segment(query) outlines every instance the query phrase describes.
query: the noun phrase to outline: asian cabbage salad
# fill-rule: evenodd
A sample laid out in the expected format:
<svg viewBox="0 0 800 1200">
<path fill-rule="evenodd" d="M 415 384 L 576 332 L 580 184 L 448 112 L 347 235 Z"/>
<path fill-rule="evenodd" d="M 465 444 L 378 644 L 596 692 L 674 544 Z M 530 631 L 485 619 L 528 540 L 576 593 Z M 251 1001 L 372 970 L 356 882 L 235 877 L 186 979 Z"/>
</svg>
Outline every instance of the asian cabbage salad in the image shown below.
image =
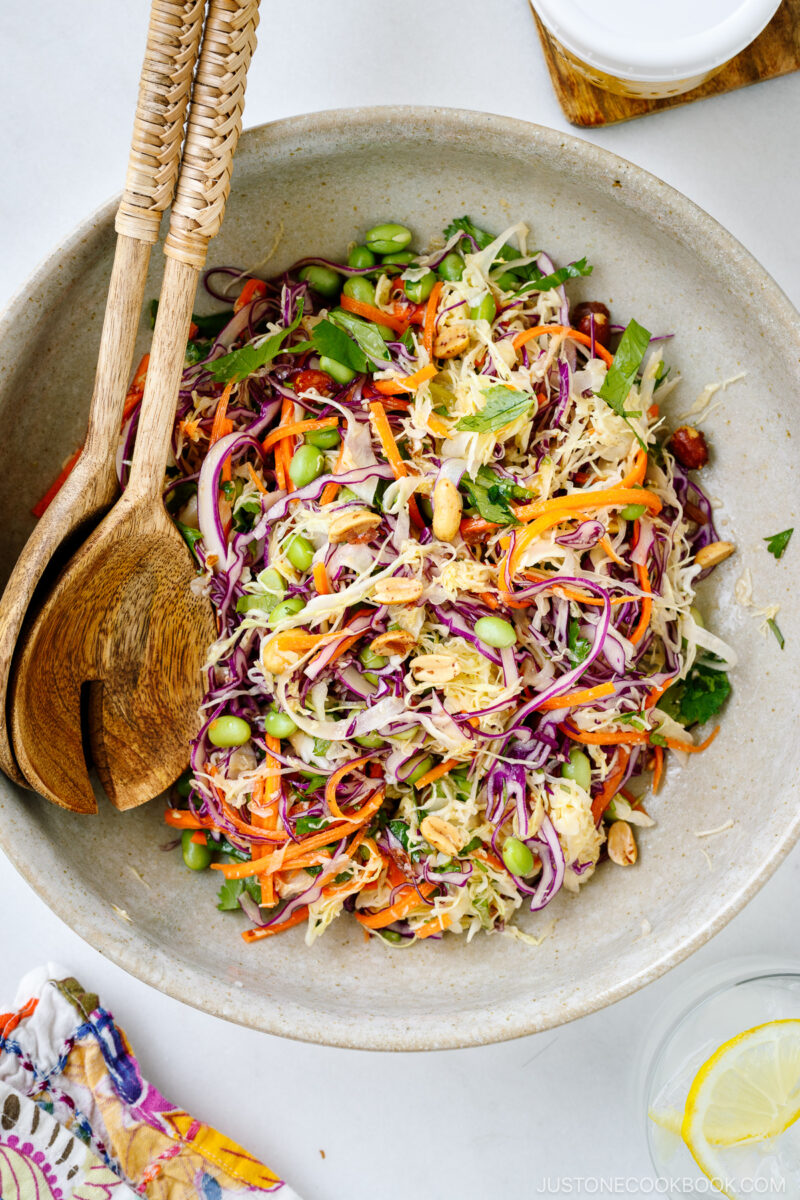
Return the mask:
<svg viewBox="0 0 800 1200">
<path fill-rule="evenodd" d="M 198 563 L 197 587 L 209 590 L 220 633 L 209 654 L 202 726 L 165 818 L 181 837 L 186 866 L 218 872 L 220 909 L 243 909 L 252 924 L 242 936 L 254 942 L 304 922 L 309 944 L 340 915 L 396 946 L 449 933 L 502 932 L 534 942 L 512 922 L 518 909 L 542 910 L 562 888 L 578 893 L 602 857 L 624 866 L 637 860 L 636 828 L 652 823 L 643 806 L 644 787 L 658 790 L 668 750 L 680 757 L 704 750 L 715 737 L 694 732 L 719 710 L 728 695 L 733 653 L 704 623 L 694 604 L 696 582 L 734 549 L 717 537 L 709 501 L 692 472 L 708 459 L 703 435 L 687 427 L 668 437 L 660 407 L 674 385 L 657 339 L 636 321 L 614 326 L 601 302 L 570 305 L 564 284 L 592 271 L 584 259 L 557 269 L 520 223 L 494 238 L 463 217 L 449 227 L 439 248 L 414 254 L 411 231 L 393 223 L 372 228 L 344 264 L 312 257 L 266 282 L 228 267 L 207 274 L 210 295 L 236 304 L 213 317 L 197 317 L 190 336 L 164 496 Z M 123 481 L 137 414 L 134 397 L 120 456 Z"/>
</svg>

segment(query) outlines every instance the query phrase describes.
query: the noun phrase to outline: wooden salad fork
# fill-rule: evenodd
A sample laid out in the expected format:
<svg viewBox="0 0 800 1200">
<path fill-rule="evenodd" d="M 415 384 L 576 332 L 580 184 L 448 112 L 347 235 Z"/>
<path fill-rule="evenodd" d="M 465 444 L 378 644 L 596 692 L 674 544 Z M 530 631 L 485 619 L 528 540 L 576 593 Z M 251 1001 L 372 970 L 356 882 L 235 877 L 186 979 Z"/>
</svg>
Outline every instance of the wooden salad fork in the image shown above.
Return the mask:
<svg viewBox="0 0 800 1200">
<path fill-rule="evenodd" d="M 187 105 L 196 64 L 206 0 L 153 0 L 142 71 L 125 189 L 115 222 L 118 237 L 109 288 L 86 440 L 77 464 L 36 525 L 13 570 L 0 601 L 0 768 L 18 784 L 28 785 L 14 757 L 6 714 L 7 691 L 11 665 L 21 628 L 43 573 L 66 544 L 87 531 L 107 512 L 118 494 L 115 459 L 152 245 L 157 241 L 162 215 L 171 202 L 178 171 Z"/>
<path fill-rule="evenodd" d="M 259 0 L 210 0 L 190 106 L 181 166 L 165 249 L 166 262 L 129 481 L 119 501 L 67 565 L 25 636 L 11 676 L 13 745 L 21 768 L 37 790 L 64 807 L 83 812 L 97 811 L 82 742 L 82 697 L 88 693 L 88 722 L 92 756 L 109 799 L 122 810 L 148 801 L 173 782 L 187 763 L 190 742 L 200 726 L 199 709 L 203 690 L 202 667 L 217 630 L 211 602 L 200 587 L 191 553 L 162 503 L 163 484 L 195 292 L 209 242 L 220 226 L 229 189 L 234 151 L 239 137 L 247 71 L 255 44 Z"/>
</svg>

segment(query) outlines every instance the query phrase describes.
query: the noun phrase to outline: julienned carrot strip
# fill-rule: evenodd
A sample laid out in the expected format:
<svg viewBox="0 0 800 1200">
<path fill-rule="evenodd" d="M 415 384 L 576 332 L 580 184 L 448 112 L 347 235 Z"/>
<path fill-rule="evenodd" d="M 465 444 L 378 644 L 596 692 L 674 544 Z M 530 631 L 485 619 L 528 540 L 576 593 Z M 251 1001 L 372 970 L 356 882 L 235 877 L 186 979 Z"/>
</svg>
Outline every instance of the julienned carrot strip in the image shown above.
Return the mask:
<svg viewBox="0 0 800 1200">
<path fill-rule="evenodd" d="M 646 451 L 640 447 L 636 452 L 633 465 L 630 472 L 624 477 L 620 484 L 621 488 L 629 488 L 643 483 L 646 475 L 648 457 Z"/>
<path fill-rule="evenodd" d="M 486 863 L 496 870 L 507 873 L 507 869 L 499 857 L 491 851 L 481 849 L 477 849 L 472 852 L 472 856 Z"/>
<path fill-rule="evenodd" d="M 652 601 L 651 597 L 652 591 L 648 573 L 646 567 L 637 563 L 636 567 L 641 589 L 645 593 L 638 622 L 630 638 L 632 644 L 636 645 L 641 639 L 649 626 L 652 610 Z"/>
<path fill-rule="evenodd" d="M 221 870 L 225 878 L 243 878 L 255 872 L 262 872 L 278 870 L 294 865 L 297 860 L 330 843 L 349 836 L 363 826 L 382 804 L 385 794 L 385 788 L 379 788 L 352 818 L 342 823 L 334 822 L 325 829 L 304 839 L 299 843 L 284 843 L 280 849 L 259 859 L 240 864 L 211 863 L 211 869 Z"/>
<path fill-rule="evenodd" d="M 207 845 L 207 839 L 205 831 L 198 830 L 193 833 L 190 839 L 191 842 L 203 845 Z"/>
<path fill-rule="evenodd" d="M 285 437 L 300 435 L 309 432 L 336 427 L 340 418 L 336 416 L 325 418 L 304 420 L 280 427 L 268 435 L 262 443 L 262 448 L 266 453 L 277 443 Z"/>
<path fill-rule="evenodd" d="M 665 740 L 666 744 L 670 749 L 682 751 L 686 753 L 698 753 L 703 751 L 715 740 L 721 727 L 717 726 L 713 731 L 702 743 L 698 744 L 685 743 L 677 739 L 667 737 Z"/>
<path fill-rule="evenodd" d="M 436 889 L 436 885 L 430 884 L 423 884 L 418 888 L 412 885 L 402 890 L 392 905 L 373 914 L 369 914 L 365 912 L 355 912 L 356 919 L 366 928 L 375 930 L 383 928 L 407 915 L 410 910 L 428 898 Z"/>
<path fill-rule="evenodd" d="M 427 302 L 423 331 L 423 344 L 431 361 L 433 358 L 433 342 L 435 325 L 438 303 L 443 287 L 442 281 L 436 281 Z"/>
<path fill-rule="evenodd" d="M 562 335 L 591 348 L 592 340 L 589 336 L 569 327 L 558 325 L 549 325 L 545 326 L 538 326 L 521 332 L 514 338 L 513 345 L 517 351 L 529 340 L 545 335 Z M 600 358 L 610 367 L 613 362 L 613 356 L 595 340 L 594 345 L 595 355 Z"/>
<path fill-rule="evenodd" d="M 400 376 L 390 380 L 379 380 L 374 382 L 375 389 L 383 395 L 392 396 L 398 393 L 413 391 L 421 384 L 427 380 L 433 378 L 437 373 L 437 369 L 432 363 L 407 376 Z"/>
<path fill-rule="evenodd" d="M 440 916 L 436 917 L 417 928 L 415 932 L 417 938 L 425 938 L 445 931 L 452 923 L 452 918 L 448 912 L 444 912 Z"/>
<path fill-rule="evenodd" d="M 588 596 L 577 589 L 562 584 L 554 579 L 552 591 L 566 598 L 588 606 L 602 607 L 605 603 L 601 598 Z M 532 582 L 542 582 L 548 578 L 548 574 L 542 571 L 531 570 L 523 573 L 524 577 Z M 625 595 L 617 597 L 612 597 L 610 601 L 612 607 L 628 603 L 638 603 L 640 598 L 635 596 Z"/>
<path fill-rule="evenodd" d="M 621 558 L 615 552 L 608 537 L 604 535 L 600 540 L 599 543 L 601 547 L 610 558 L 618 565 L 623 566 L 627 566 L 627 563 Z"/>
<path fill-rule="evenodd" d="M 487 592 L 479 593 L 479 599 L 491 609 L 496 611 L 499 607 L 499 600 L 491 593 Z"/>
<path fill-rule="evenodd" d="M 645 701 L 644 708 L 649 709 L 655 706 L 661 697 L 676 681 L 676 676 L 673 676 L 661 685 L 652 689 Z"/>
<path fill-rule="evenodd" d="M 664 758 L 663 747 L 656 746 L 654 752 L 654 765 L 652 779 L 652 790 L 655 794 L 659 789 L 663 773 Z"/>
<path fill-rule="evenodd" d="M 602 816 L 620 785 L 627 769 L 630 751 L 623 747 L 619 753 L 620 762 L 615 770 L 607 778 L 600 793 L 592 801 L 592 815 L 596 825 L 601 820 Z"/>
<path fill-rule="evenodd" d="M 252 464 L 248 463 L 247 468 L 253 483 L 260 492 L 265 493 L 268 491 L 254 469 Z"/>
<path fill-rule="evenodd" d="M 196 816 L 187 810 L 181 810 L 169 808 L 165 810 L 164 819 L 166 824 L 173 828 L 198 830 L 215 828 L 211 820 Z"/>
<path fill-rule="evenodd" d="M 431 432 L 436 436 L 447 439 L 451 438 L 451 434 L 444 420 L 438 414 L 430 413 L 427 419 L 427 425 Z"/>
<path fill-rule="evenodd" d="M 80 446 L 68 459 L 54 481 L 47 490 L 31 509 L 32 515 L 40 518 L 62 487 L 73 470 L 81 454 L 83 446 Z M 123 427 L 137 405 L 141 402 L 150 356 L 147 352 L 139 362 L 125 400 L 121 423 Z"/>
<path fill-rule="evenodd" d="M 37 518 L 41 517 L 62 487 L 73 470 L 82 452 L 83 447 L 81 445 L 71 456 L 64 465 L 55 480 L 44 494 L 31 509 L 32 514 Z"/>
<path fill-rule="evenodd" d="M 397 314 L 387 313 L 373 305 L 342 295 L 339 304 L 341 308 L 354 314 L 365 318 L 377 324 L 381 324 L 402 334 L 406 331 L 410 323 L 408 319 Z"/>
<path fill-rule="evenodd" d="M 546 711 L 561 708 L 588 704 L 605 696 L 613 694 L 616 686 L 610 681 L 590 688 L 580 690 L 547 700 L 539 707 L 539 711 Z"/>
<path fill-rule="evenodd" d="M 221 395 L 216 408 L 209 439 L 209 445 L 212 446 L 224 436 L 225 432 L 226 414 L 229 400 L 234 384 L 230 381 L 225 387 Z"/>
<path fill-rule="evenodd" d="M 278 826 L 279 808 L 281 796 L 281 780 L 279 762 L 272 756 L 280 751 L 280 739 L 266 734 L 265 739 L 267 753 L 265 757 L 265 774 L 261 783 L 259 802 L 271 810 L 268 816 L 254 816 L 253 821 L 257 827 L 276 830 Z M 269 874 L 262 874 L 258 876 L 261 889 L 261 905 L 272 908 L 276 900 L 273 876 Z M 251 846 L 251 861 L 253 858 L 253 851 Z"/>
<path fill-rule="evenodd" d="M 255 278 L 250 278 L 244 284 L 237 299 L 234 304 L 233 309 L 234 313 L 238 312 L 246 305 L 250 303 L 255 299 L 266 295 L 266 284 L 263 280 Z"/>
<path fill-rule="evenodd" d="M 325 790 L 325 802 L 332 816 L 339 821 L 348 819 L 339 807 L 336 797 L 337 788 L 341 780 L 349 773 L 370 760 L 372 756 L 368 754 L 350 761 L 332 773 L 327 782 Z"/>
<path fill-rule="evenodd" d="M 242 931 L 242 938 L 248 943 L 252 943 L 285 931 L 299 924 L 308 917 L 308 906 L 302 906 L 287 919 L 272 926 L 251 928 Z"/>
<path fill-rule="evenodd" d="M 459 760 L 453 759 L 448 759 L 432 768 L 416 781 L 415 787 L 419 789 L 432 783 L 446 775 L 457 765 Z"/>
<path fill-rule="evenodd" d="M 331 588 L 325 564 L 321 562 L 314 565 L 312 573 L 315 588 L 318 595 L 326 595 L 331 594 Z"/>
<path fill-rule="evenodd" d="M 650 733 L 634 731 L 602 730 L 591 732 L 577 730 L 565 722 L 558 728 L 574 741 L 584 744 L 611 745 L 629 745 L 650 743 Z M 703 742 L 697 745 L 672 738 L 665 737 L 664 741 L 670 749 L 691 753 L 703 752 L 718 735 L 719 725 Z"/>
<path fill-rule="evenodd" d="M 406 465 L 400 454 L 390 427 L 383 405 L 378 401 L 372 401 L 369 406 L 374 427 L 388 460 L 397 479 L 407 476 Z M 412 494 L 408 500 L 410 518 L 418 528 L 423 528 L 423 523 L 416 503 L 416 499 Z"/>
<path fill-rule="evenodd" d="M 279 440 L 274 449 L 276 474 L 279 485 L 282 489 L 290 492 L 295 490 L 288 470 L 294 448 L 293 441 L 291 436 Z M 291 423 L 294 412 L 294 402 L 284 397 L 279 422 L 279 427 L 287 426 Z"/>
<path fill-rule="evenodd" d="M 331 502 L 335 499 L 339 489 L 339 485 L 334 482 L 330 482 L 324 488 L 320 498 L 320 504 L 324 505 Z M 344 443 L 343 441 L 334 469 L 334 475 L 340 472 L 343 461 L 344 451 Z"/>
<path fill-rule="evenodd" d="M 568 520 L 568 514 L 577 509 L 593 509 L 611 507 L 624 507 L 630 504 L 643 504 L 655 514 L 661 511 L 662 503 L 654 493 L 644 488 L 633 488 L 613 487 L 608 489 L 590 490 L 578 490 L 567 495 L 526 505 L 517 506 L 514 510 L 515 517 L 521 521 L 529 521 L 548 513 L 563 512 Z"/>
</svg>

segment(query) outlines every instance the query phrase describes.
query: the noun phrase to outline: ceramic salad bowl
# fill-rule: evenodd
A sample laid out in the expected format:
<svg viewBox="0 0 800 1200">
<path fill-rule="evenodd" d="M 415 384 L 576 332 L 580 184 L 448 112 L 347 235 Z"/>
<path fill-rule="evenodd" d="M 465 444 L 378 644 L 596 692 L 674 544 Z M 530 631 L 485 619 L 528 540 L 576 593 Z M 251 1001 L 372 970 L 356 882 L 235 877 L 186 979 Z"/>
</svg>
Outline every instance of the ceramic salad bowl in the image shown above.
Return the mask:
<svg viewBox="0 0 800 1200">
<path fill-rule="evenodd" d="M 797 396 L 800 379 L 800 318 L 771 279 L 733 238 L 689 201 L 640 169 L 574 137 L 520 122 L 471 112 L 381 107 L 311 115 L 251 129 L 241 139 L 229 208 L 212 260 L 271 274 L 308 253 L 339 257 L 363 229 L 388 218 L 410 226 L 420 247 L 464 212 L 493 233 L 525 218 L 535 242 L 561 264 L 587 254 L 595 273 L 570 285 L 571 297 L 604 300 L 620 324 L 634 316 L 654 332 L 675 334 L 664 356 L 683 377 L 664 407 L 675 425 L 706 384 L 747 373 L 717 397 L 722 404 L 703 424 L 713 451 L 702 480 L 717 505 L 719 535 L 737 544 L 737 553 L 716 572 L 702 600 L 718 633 L 738 651 L 733 690 L 716 744 L 682 768 L 672 764 L 658 796 L 647 807 L 658 824 L 643 837 L 635 869 L 602 865 L 578 897 L 562 894 L 542 913 L 520 920 L 525 929 L 547 935 L 537 949 L 502 936 L 428 942 L 403 953 L 365 939 L 354 921 L 340 920 L 309 949 L 300 928 L 250 947 L 239 938 L 245 918 L 215 909 L 216 879 L 186 871 L 177 853 L 165 853 L 160 801 L 122 815 L 104 802 L 97 817 L 79 817 L 0 780 L 0 842 L 13 863 L 53 909 L 96 948 L 146 982 L 213 1014 L 277 1034 L 344 1046 L 384 1049 L 425 1049 L 485 1043 L 541 1030 L 595 1010 L 643 986 L 696 949 L 754 895 L 795 841 L 800 825 L 796 796 L 800 758 L 795 670 L 800 624 L 796 603 L 800 557 L 793 547 L 779 563 L 766 552 L 764 537 L 794 524 L 798 515 Z M 32 524 L 30 509 L 83 435 L 113 244 L 112 203 L 88 220 L 40 267 L 0 323 L 0 573 L 4 579 Z M 786 649 L 760 634 L 758 616 L 734 597 L 734 586 L 749 567 L 754 605 L 778 604 Z M 718 837 L 700 842 L 695 833 L 722 827 Z M 139 351 L 145 350 L 151 333 L 143 317 Z M 159 294 L 157 261 L 146 294 Z"/>
</svg>

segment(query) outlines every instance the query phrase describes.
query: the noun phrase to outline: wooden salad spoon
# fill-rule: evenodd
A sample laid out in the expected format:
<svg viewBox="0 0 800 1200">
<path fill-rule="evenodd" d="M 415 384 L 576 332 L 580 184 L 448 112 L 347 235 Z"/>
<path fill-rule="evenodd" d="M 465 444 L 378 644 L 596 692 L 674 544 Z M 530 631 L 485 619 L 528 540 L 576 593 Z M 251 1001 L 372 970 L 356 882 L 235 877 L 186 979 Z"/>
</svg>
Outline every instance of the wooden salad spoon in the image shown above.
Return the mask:
<svg viewBox="0 0 800 1200">
<path fill-rule="evenodd" d="M 67 543 L 84 533 L 106 513 L 118 494 L 115 459 L 152 245 L 157 241 L 162 215 L 171 202 L 178 170 L 187 104 L 197 58 L 206 0 L 152 0 L 145 56 L 142 67 L 126 185 L 115 223 L 118 236 L 109 288 L 85 444 L 75 467 L 36 525 L 13 570 L 0 601 L 0 768 L 18 784 L 28 785 L 14 757 L 6 715 L 9 674 L 20 631 L 43 573 Z"/>
<path fill-rule="evenodd" d="M 123 810 L 148 801 L 174 781 L 188 761 L 189 743 L 200 727 L 199 708 L 203 690 L 202 667 L 217 630 L 211 602 L 197 585 L 198 577 L 188 547 L 163 506 L 163 484 L 195 292 L 209 242 L 220 226 L 229 189 L 233 157 L 240 130 L 247 71 L 255 43 L 259 0 L 210 0 L 192 95 L 179 178 L 165 248 L 166 264 L 129 481 L 119 501 L 66 567 L 26 635 L 12 674 L 12 734 L 19 765 L 37 790 L 64 807 L 83 812 L 97 811 L 82 741 L 82 694 L 88 697 L 89 738 L 97 772 L 112 803 Z"/>
</svg>

